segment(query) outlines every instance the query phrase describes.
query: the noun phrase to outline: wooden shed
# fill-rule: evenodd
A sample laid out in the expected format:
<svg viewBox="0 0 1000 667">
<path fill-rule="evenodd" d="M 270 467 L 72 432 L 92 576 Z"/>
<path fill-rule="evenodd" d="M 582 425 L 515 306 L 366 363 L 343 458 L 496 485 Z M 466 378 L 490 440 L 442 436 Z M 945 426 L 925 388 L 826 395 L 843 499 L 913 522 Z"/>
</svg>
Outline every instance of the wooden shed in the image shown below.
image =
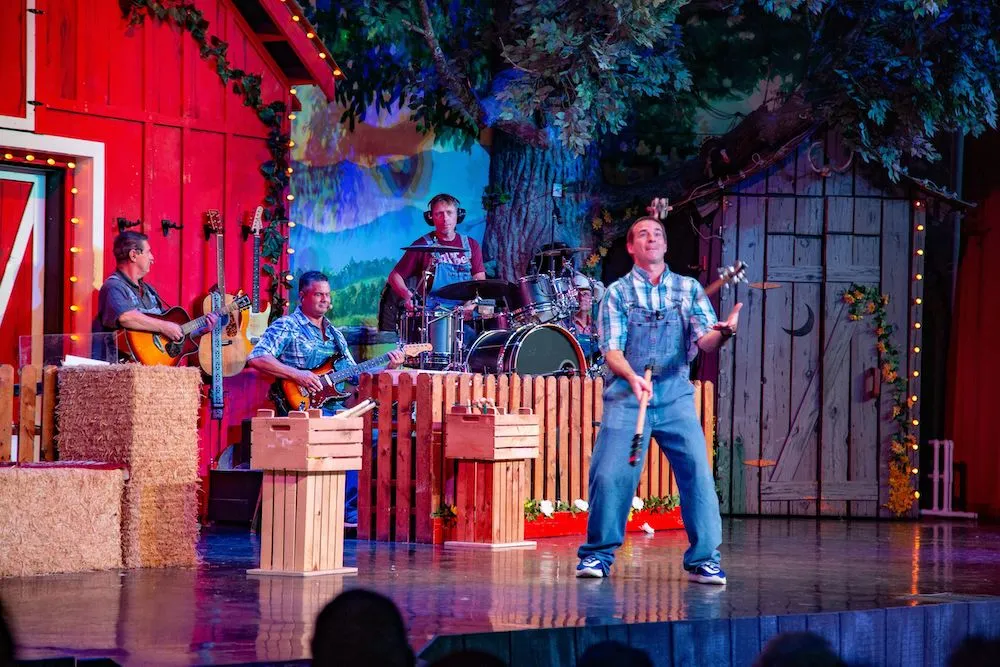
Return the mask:
<svg viewBox="0 0 1000 667">
<path fill-rule="evenodd" d="M 911 185 L 895 185 L 840 147 L 841 141 L 833 134 L 807 140 L 779 163 L 751 175 L 725 191 L 706 251 L 716 265 L 728 265 L 738 258 L 750 264 L 750 283 L 723 292 L 717 310 L 723 317 L 737 301 L 744 303 L 738 337 L 720 351 L 717 406 L 718 482 L 725 514 L 881 517 L 896 516 L 884 507 L 889 497 L 888 467 L 894 433 L 900 432 L 894 413 L 896 388 L 884 382 L 872 317 L 852 318 L 843 294 L 855 285 L 876 287 L 888 299 L 884 313 L 893 330 L 889 340 L 899 351 L 897 376 L 906 380 L 901 393 L 919 398 L 925 215 L 929 194 Z M 905 428 L 919 441 L 919 402 L 910 401 Z M 915 492 L 917 452 L 907 445 L 909 483 Z M 917 501 L 903 515 L 916 515 Z"/>
</svg>

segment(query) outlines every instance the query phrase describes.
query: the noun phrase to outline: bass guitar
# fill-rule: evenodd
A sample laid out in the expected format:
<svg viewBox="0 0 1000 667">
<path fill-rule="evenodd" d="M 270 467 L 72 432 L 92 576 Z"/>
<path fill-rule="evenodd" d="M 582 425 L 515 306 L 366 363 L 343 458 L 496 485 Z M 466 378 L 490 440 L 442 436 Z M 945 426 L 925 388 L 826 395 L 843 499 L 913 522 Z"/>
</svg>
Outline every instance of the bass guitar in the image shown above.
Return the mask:
<svg viewBox="0 0 1000 667">
<path fill-rule="evenodd" d="M 353 393 L 346 387 L 348 380 L 365 372 L 375 369 L 388 363 L 390 355 L 384 354 L 364 362 L 339 370 L 335 370 L 335 365 L 342 357 L 333 357 L 318 368 L 311 370 L 314 374 L 318 375 L 323 386 L 319 391 L 310 393 L 292 380 L 281 380 L 281 393 L 287 404 L 289 410 L 297 410 L 318 409 L 331 402 L 341 402 Z M 407 344 L 400 347 L 406 357 L 414 357 L 424 352 L 431 352 L 432 344 L 425 344 Z"/>
<path fill-rule="evenodd" d="M 159 365 L 176 366 L 182 358 L 197 351 L 199 346 L 190 338 L 190 334 L 206 326 L 205 315 L 192 320 L 182 307 L 174 307 L 161 315 L 149 314 L 152 318 L 175 323 L 181 327 L 183 338 L 178 341 L 172 341 L 160 333 L 124 329 L 120 329 L 117 334 L 119 350 L 127 350 L 134 360 L 145 365 Z M 221 317 L 250 307 L 250 298 L 244 295 L 232 301 L 227 307 L 214 311 Z"/>
<path fill-rule="evenodd" d="M 271 306 L 269 302 L 262 310 L 260 296 L 260 268 L 261 246 L 262 220 L 263 206 L 257 206 L 250 228 L 253 239 L 253 259 L 251 301 L 251 310 L 244 318 L 249 320 L 246 329 L 246 336 L 251 348 L 255 345 L 266 329 L 270 320 Z"/>
</svg>

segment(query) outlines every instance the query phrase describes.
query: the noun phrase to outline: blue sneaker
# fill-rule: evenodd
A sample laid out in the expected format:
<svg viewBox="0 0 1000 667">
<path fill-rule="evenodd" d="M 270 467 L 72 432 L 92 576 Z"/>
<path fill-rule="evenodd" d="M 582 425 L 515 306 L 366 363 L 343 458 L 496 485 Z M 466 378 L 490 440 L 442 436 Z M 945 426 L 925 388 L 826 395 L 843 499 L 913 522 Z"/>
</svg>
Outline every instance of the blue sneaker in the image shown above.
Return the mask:
<svg viewBox="0 0 1000 667">
<path fill-rule="evenodd" d="M 607 576 L 609 572 L 608 567 L 599 559 L 593 556 L 582 558 L 576 570 L 576 577 L 581 578 L 602 578 Z"/>
<path fill-rule="evenodd" d="M 719 585 L 724 585 L 727 583 L 726 574 L 717 563 L 707 562 L 688 572 L 688 579 L 697 583 Z"/>
</svg>

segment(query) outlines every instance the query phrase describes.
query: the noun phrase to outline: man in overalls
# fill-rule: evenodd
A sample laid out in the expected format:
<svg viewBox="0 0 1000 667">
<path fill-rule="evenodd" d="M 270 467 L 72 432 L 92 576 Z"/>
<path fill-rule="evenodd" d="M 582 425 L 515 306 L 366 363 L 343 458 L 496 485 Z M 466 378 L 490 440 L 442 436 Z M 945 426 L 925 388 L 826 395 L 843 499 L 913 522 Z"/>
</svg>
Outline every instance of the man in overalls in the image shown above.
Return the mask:
<svg viewBox="0 0 1000 667">
<path fill-rule="evenodd" d="M 454 196 L 443 193 L 432 198 L 424 216 L 426 223 L 435 227 L 434 231 L 417 239 L 412 245 L 430 245 L 445 246 L 456 249 L 451 252 L 422 252 L 408 249 L 389 275 L 388 283 L 399 298 L 407 312 L 414 313 L 417 294 L 407 284 L 407 280 L 414 278 L 425 280 L 430 277 L 430 286 L 434 290 L 459 282 L 485 279 L 485 270 L 480 246 L 473 238 L 456 233 L 456 228 L 464 219 L 466 213 Z M 428 296 L 425 308 L 432 313 L 457 308 L 462 302 Z M 470 337 L 475 334 L 467 325 L 465 345 L 471 344 Z"/>
<path fill-rule="evenodd" d="M 628 230 L 627 249 L 635 262 L 632 271 L 611 285 L 601 303 L 598 320 L 600 347 L 612 376 L 604 389 L 603 418 L 590 465 L 589 482 L 590 510 L 586 543 L 578 549 L 577 577 L 601 578 L 609 574 L 616 550 L 623 543 L 625 526 L 651 434 L 667 455 L 679 489 L 682 516 L 690 543 L 682 562 L 690 580 L 700 583 L 726 584 L 726 576 L 720 566 L 721 520 L 712 471 L 708 461 L 704 436 L 694 405 L 688 366 L 699 350 L 712 353 L 735 334 L 741 304 L 737 304 L 724 322 L 717 322 L 711 305 L 698 281 L 671 272 L 665 263 L 666 239 L 663 223 L 654 217 L 642 217 Z M 638 466 L 629 464 L 631 443 L 636 428 L 640 397 L 650 391 Z M 652 366 L 652 383 L 642 377 L 647 366 Z"/>
</svg>

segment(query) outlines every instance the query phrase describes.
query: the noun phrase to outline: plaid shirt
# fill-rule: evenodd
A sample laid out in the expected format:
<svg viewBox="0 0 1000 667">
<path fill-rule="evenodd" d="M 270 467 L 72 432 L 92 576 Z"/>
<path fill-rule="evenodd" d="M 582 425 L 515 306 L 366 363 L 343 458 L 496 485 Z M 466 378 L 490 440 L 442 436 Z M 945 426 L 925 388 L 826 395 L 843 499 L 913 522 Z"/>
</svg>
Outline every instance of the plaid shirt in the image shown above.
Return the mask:
<svg viewBox="0 0 1000 667">
<path fill-rule="evenodd" d="M 282 363 L 298 369 L 312 369 L 319 366 L 338 352 L 344 355 L 344 359 L 336 365 L 342 367 L 356 364 L 343 334 L 327 321 L 323 322 L 323 331 L 313 323 L 298 308 L 291 314 L 277 319 L 267 328 L 247 358 L 252 359 L 271 354 Z"/>
<path fill-rule="evenodd" d="M 610 350 L 624 351 L 627 343 L 629 310 L 634 307 L 655 311 L 670 307 L 675 301 L 679 302 L 682 315 L 687 319 L 688 343 L 687 356 L 689 363 L 698 353 L 697 340 L 710 331 L 717 320 L 714 310 L 701 285 L 695 279 L 674 273 L 667 267 L 661 277 L 659 284 L 654 285 L 642 269 L 634 267 L 632 271 L 612 284 L 600 304 L 598 322 L 600 349 L 605 355 Z"/>
</svg>

